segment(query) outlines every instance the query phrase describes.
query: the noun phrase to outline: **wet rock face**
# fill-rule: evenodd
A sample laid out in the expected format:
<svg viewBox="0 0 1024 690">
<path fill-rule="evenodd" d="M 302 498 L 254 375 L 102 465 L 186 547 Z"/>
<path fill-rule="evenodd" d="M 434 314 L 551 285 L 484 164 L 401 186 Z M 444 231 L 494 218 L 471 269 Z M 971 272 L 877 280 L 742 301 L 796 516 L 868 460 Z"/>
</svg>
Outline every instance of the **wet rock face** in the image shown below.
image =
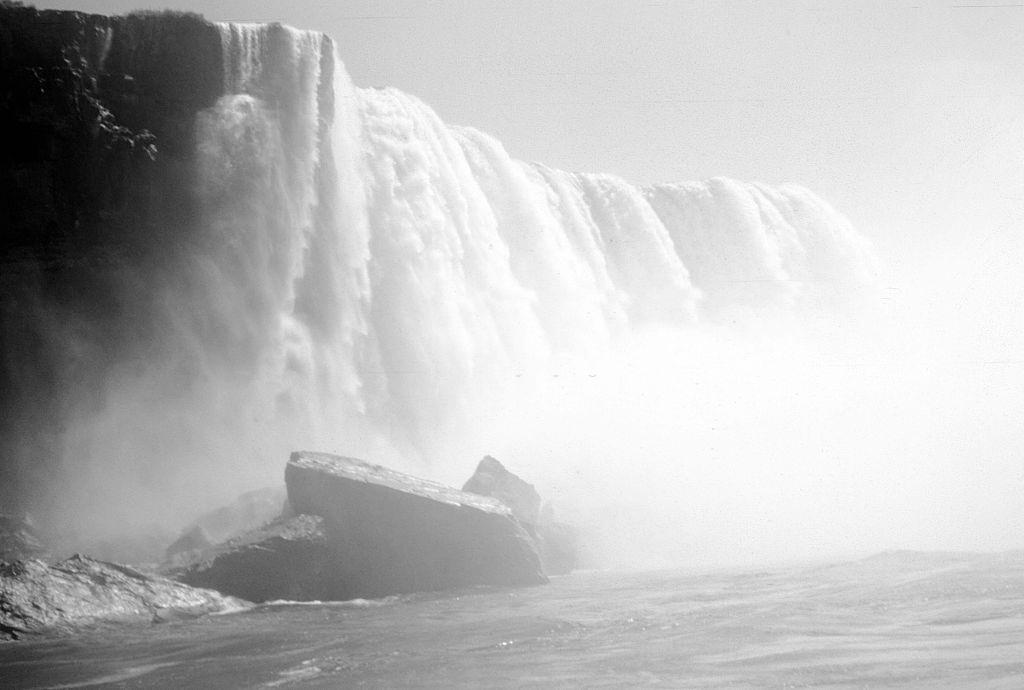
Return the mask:
<svg viewBox="0 0 1024 690">
<path fill-rule="evenodd" d="M 322 516 L 330 548 L 337 556 L 333 572 L 341 584 L 340 598 L 368 597 L 478 585 L 519 586 L 546 582 L 533 540 L 505 506 L 496 500 L 472 494 L 353 459 L 317 453 L 294 452 L 285 470 L 289 502 L 295 512 Z"/>
<path fill-rule="evenodd" d="M 178 573 L 176 578 L 192 586 L 209 588 L 250 601 L 261 602 L 273 600 L 333 600 L 349 598 L 347 584 L 336 576 L 341 567 L 339 554 L 332 549 L 321 516 L 300 515 L 289 519 L 278 520 L 204 552 L 199 559 Z"/>
<path fill-rule="evenodd" d="M 164 578 L 145 574 L 132 568 L 76 555 L 51 566 L 38 560 L 0 563 L 0 640 L 18 639 L 31 634 L 69 632 L 79 627 L 102 622 L 154 622 L 183 617 L 197 616 L 239 606 L 244 603 L 210 590 L 198 589 Z"/>
<path fill-rule="evenodd" d="M 541 498 L 533 486 L 508 470 L 496 459 L 488 455 L 482 459 L 473 475 L 463 486 L 463 491 L 496 498 L 510 508 L 517 519 L 529 525 L 537 525 L 540 516 Z"/>
</svg>

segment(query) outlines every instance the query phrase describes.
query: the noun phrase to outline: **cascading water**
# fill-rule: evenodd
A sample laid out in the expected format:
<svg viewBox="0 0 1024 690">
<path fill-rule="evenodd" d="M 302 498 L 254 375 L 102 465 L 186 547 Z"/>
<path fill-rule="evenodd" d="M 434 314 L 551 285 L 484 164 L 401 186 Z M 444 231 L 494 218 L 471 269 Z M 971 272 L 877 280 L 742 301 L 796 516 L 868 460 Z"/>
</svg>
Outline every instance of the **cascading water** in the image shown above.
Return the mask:
<svg viewBox="0 0 1024 690">
<path fill-rule="evenodd" d="M 221 24 L 224 95 L 196 117 L 194 190 L 201 213 L 201 235 L 166 273 L 140 282 L 159 327 L 142 359 L 117 368 L 106 378 L 103 406 L 75 410 L 63 437 L 65 484 L 56 494 L 66 509 L 103 534 L 144 512 L 170 524 L 239 489 L 277 482 L 286 452 L 302 446 L 363 456 L 430 474 L 423 464 L 457 460 L 443 456 L 467 419 L 542 375 L 609 352 L 622 337 L 646 327 L 690 329 L 731 320 L 738 314 L 790 313 L 839 303 L 871 282 L 872 258 L 862 239 L 838 213 L 805 189 L 716 180 L 639 188 L 612 176 L 565 172 L 512 159 L 498 141 L 473 129 L 448 126 L 423 102 L 393 89 L 355 89 L 327 36 L 276 25 Z M 456 459 L 468 468 L 474 457 Z"/>
</svg>

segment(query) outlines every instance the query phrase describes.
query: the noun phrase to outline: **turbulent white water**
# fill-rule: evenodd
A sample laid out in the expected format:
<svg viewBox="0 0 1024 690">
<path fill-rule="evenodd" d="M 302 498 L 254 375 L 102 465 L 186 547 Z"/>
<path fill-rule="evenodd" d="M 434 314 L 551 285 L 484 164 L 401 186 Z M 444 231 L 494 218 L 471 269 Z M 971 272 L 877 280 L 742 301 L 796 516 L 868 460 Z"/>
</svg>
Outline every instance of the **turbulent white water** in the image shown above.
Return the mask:
<svg viewBox="0 0 1024 690">
<path fill-rule="evenodd" d="M 224 94 L 197 122 L 197 181 L 207 235 L 175 279 L 161 286 L 168 325 L 160 355 L 112 381 L 104 412 L 87 416 L 68 433 L 67 448 L 99 458 L 89 506 L 115 524 L 140 507 L 108 499 L 110 469 L 120 469 L 140 506 L 173 505 L 172 497 L 190 496 L 192 511 L 242 474 L 251 486 L 277 479 L 287 449 L 315 447 L 397 463 L 437 462 L 468 417 L 498 408 L 536 377 L 605 355 L 624 337 L 648 327 L 690 330 L 733 321 L 831 309 L 854 298 L 872 280 L 872 255 L 863 240 L 830 205 L 804 189 L 724 180 L 639 187 L 610 175 L 571 173 L 513 159 L 496 139 L 470 128 L 449 126 L 420 100 L 394 89 L 356 89 L 325 36 L 276 25 L 223 24 Z M 163 459 L 160 472 L 138 457 Z"/>
</svg>

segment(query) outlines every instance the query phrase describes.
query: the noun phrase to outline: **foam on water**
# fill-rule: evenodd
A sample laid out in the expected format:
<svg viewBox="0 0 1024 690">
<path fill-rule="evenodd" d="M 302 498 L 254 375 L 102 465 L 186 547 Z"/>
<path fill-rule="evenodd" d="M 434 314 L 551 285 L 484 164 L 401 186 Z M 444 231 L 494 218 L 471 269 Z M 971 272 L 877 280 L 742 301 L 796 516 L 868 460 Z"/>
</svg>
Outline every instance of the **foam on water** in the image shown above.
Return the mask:
<svg viewBox="0 0 1024 690">
<path fill-rule="evenodd" d="M 370 599 L 358 598 L 349 600 L 335 601 L 306 600 L 302 601 L 288 600 L 274 600 L 261 603 L 257 607 L 283 607 L 306 606 L 348 608 L 358 609 L 392 605 L 401 600 L 399 596 L 389 596 L 377 599 Z"/>
</svg>

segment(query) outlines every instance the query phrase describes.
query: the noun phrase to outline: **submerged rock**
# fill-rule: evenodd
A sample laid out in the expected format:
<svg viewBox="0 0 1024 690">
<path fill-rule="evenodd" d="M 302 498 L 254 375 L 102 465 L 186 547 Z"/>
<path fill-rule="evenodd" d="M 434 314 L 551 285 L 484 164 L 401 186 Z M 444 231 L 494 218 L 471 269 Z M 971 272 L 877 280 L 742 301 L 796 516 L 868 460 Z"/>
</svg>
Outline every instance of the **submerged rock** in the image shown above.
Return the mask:
<svg viewBox="0 0 1024 690">
<path fill-rule="evenodd" d="M 28 634 L 50 632 L 66 632 L 82 626 L 102 622 L 157 622 L 175 618 L 197 616 L 240 606 L 245 602 L 205 589 L 199 589 L 165 578 L 146 574 L 129 567 L 77 555 L 52 565 L 36 560 L 0 563 L 0 639 L 18 639 Z"/>
<path fill-rule="evenodd" d="M 500 461 L 488 455 L 481 460 L 475 472 L 463 487 L 463 491 L 496 498 L 509 507 L 517 519 L 529 525 L 535 525 L 539 522 L 541 498 L 532 484 L 528 483 L 505 468 Z"/>
<path fill-rule="evenodd" d="M 331 569 L 339 584 L 338 598 L 367 597 L 477 585 L 519 586 L 546 583 L 534 541 L 503 503 L 354 459 L 319 453 L 295 452 L 285 468 L 289 502 L 295 512 L 322 516 L 330 549 L 336 556 Z"/>
<path fill-rule="evenodd" d="M 210 588 L 251 601 L 260 602 L 282 599 L 291 600 L 327 600 L 348 598 L 345 583 L 336 577 L 339 568 L 338 555 L 330 546 L 322 517 L 309 515 L 301 515 L 278 520 L 204 552 L 202 558 L 190 565 L 177 575 L 178 580 L 194 586 Z"/>
</svg>

